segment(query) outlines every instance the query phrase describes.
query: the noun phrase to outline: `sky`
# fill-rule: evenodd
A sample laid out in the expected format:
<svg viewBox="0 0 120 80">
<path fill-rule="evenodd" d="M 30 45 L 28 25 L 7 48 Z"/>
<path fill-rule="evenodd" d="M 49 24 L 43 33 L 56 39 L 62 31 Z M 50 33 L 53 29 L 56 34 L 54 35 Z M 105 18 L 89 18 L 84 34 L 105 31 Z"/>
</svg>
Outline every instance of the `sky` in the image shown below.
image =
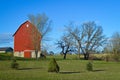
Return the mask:
<svg viewBox="0 0 120 80">
<path fill-rule="evenodd" d="M 83 23 L 84 22 L 91 21 L 95 21 L 97 25 L 101 25 L 102 26 L 104 35 L 108 36 L 106 37 L 111 37 L 112 34 L 117 31 L 120 32 L 120 0 L 0 0 L 0 47 L 7 47 L 5 46 L 13 47 L 14 45 L 13 38 L 12 36 L 22 23 L 23 23 L 28 20 L 28 15 L 31 14 L 37 15 L 38 14 L 44 13 L 48 16 L 51 21 L 52 19 L 52 26 L 51 24 L 52 30 L 49 35 L 50 39 L 51 39 L 50 41 L 45 44 L 48 45 L 49 45 L 49 50 L 54 51 L 57 49 L 55 45 L 55 43 L 60 37 L 63 34 L 64 30 L 64 26 L 68 24 L 72 21 L 79 25 Z"/>
</svg>

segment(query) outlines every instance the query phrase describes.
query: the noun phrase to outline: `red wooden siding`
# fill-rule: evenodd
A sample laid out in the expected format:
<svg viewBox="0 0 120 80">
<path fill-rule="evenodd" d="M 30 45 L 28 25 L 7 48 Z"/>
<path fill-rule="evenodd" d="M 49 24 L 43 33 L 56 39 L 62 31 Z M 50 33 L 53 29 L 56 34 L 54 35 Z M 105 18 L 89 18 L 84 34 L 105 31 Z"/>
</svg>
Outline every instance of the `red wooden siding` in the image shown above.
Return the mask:
<svg viewBox="0 0 120 80">
<path fill-rule="evenodd" d="M 32 26 L 27 27 L 27 25 L 31 25 L 29 24 L 31 23 L 27 22 L 25 23 L 21 26 L 17 32 L 14 37 L 14 51 L 22 51 L 30 49 L 30 50 L 34 48 L 33 47 L 31 43 L 32 43 L 30 37 L 30 31 Z"/>
</svg>

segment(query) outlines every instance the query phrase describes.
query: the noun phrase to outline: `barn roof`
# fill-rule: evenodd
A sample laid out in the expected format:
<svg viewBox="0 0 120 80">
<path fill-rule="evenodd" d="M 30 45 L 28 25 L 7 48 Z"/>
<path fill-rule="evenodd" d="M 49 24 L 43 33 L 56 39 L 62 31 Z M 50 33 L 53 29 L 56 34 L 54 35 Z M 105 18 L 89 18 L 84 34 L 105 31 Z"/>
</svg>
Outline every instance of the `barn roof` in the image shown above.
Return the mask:
<svg viewBox="0 0 120 80">
<path fill-rule="evenodd" d="M 13 36 L 19 31 L 20 27 L 23 27 L 21 26 L 28 22 L 30 21 L 27 21 L 22 24 L 20 26 L 13 35 Z"/>
<path fill-rule="evenodd" d="M 10 47 L 0 47 L 0 51 L 6 51 L 8 49 L 14 50 Z"/>
<path fill-rule="evenodd" d="M 27 21 L 22 24 L 20 26 L 13 35 L 14 38 L 15 35 L 19 30 L 22 26 L 23 25 L 27 23 L 31 24 L 38 30 L 31 22 Z M 39 31 L 38 32 L 41 34 Z"/>
</svg>

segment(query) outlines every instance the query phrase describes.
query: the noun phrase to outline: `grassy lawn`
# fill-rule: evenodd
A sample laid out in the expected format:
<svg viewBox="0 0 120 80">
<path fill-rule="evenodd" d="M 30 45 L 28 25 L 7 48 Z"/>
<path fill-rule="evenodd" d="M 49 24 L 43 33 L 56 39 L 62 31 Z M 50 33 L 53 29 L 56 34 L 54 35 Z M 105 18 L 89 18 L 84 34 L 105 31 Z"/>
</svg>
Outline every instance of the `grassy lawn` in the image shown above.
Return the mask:
<svg viewBox="0 0 120 80">
<path fill-rule="evenodd" d="M 94 71 L 92 72 L 87 71 L 86 69 L 86 65 L 88 61 L 82 60 L 73 60 L 69 59 L 67 60 L 63 60 L 57 59 L 57 63 L 59 64 L 60 68 L 60 73 L 51 73 L 47 72 L 49 61 L 50 60 L 37 60 L 39 61 L 32 60 L 24 61 L 26 60 L 22 61 L 17 61 L 19 64 L 20 65 L 19 70 L 15 70 L 10 68 L 11 62 L 10 60 L 6 60 L 0 61 L 0 80 L 120 80 L 120 63 L 114 62 L 97 61 L 93 61 Z"/>
</svg>

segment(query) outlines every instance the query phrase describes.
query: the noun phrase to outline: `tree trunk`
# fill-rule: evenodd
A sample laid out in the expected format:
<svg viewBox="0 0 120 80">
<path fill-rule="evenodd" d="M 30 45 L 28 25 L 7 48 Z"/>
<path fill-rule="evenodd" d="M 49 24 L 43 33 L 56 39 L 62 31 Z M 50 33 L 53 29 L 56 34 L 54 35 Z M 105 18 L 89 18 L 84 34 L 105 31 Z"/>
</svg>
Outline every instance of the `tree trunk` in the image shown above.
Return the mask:
<svg viewBox="0 0 120 80">
<path fill-rule="evenodd" d="M 64 55 L 64 58 L 62 59 L 66 59 L 66 53 L 62 54 Z"/>
<path fill-rule="evenodd" d="M 78 57 L 80 60 L 80 48 L 78 48 Z"/>
<path fill-rule="evenodd" d="M 89 53 L 84 53 L 84 59 L 87 60 L 89 59 Z"/>
<path fill-rule="evenodd" d="M 37 60 L 38 58 L 38 50 L 35 50 L 35 54 Z"/>
</svg>

